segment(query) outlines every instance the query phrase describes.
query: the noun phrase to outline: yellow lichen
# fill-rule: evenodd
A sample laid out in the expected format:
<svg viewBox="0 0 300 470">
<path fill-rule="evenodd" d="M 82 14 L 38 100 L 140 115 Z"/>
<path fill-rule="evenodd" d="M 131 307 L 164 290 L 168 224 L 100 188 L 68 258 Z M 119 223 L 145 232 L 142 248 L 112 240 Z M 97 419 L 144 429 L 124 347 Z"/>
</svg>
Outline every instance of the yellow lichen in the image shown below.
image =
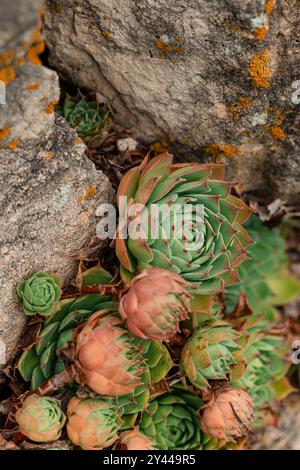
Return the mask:
<svg viewBox="0 0 300 470">
<path fill-rule="evenodd" d="M 226 108 L 231 114 L 232 119 L 236 121 L 240 120 L 241 117 L 240 112 L 242 110 L 250 107 L 252 103 L 249 97 L 241 97 L 239 99 L 238 97 L 238 102 L 230 105 L 226 106 Z"/>
<path fill-rule="evenodd" d="M 40 87 L 40 83 L 38 82 L 33 82 L 35 83 L 28 84 L 27 88 L 29 91 L 33 91 L 39 88 Z"/>
<path fill-rule="evenodd" d="M 53 100 L 49 103 L 45 109 L 46 112 L 50 114 L 54 112 L 55 105 L 59 104 L 58 103 L 58 101 L 59 100 L 55 99 Z"/>
<path fill-rule="evenodd" d="M 0 129 L 0 141 L 3 140 L 5 140 L 11 132 L 11 128 L 7 127 L 7 128 Z"/>
<path fill-rule="evenodd" d="M 0 70 L 0 81 L 2 81 L 6 84 L 10 83 L 11 81 L 15 79 L 16 75 L 14 70 L 10 67 L 6 67 Z"/>
<path fill-rule="evenodd" d="M 270 14 L 273 10 L 275 6 L 276 0 L 267 0 L 265 5 L 264 8 L 264 13 L 266 14 Z"/>
<path fill-rule="evenodd" d="M 205 152 L 216 159 L 217 164 L 221 161 L 221 157 L 231 158 L 232 157 L 240 154 L 240 149 L 237 147 L 230 145 L 221 146 L 220 144 L 211 144 L 205 148 Z"/>
<path fill-rule="evenodd" d="M 255 86 L 259 88 L 269 88 L 270 84 L 270 79 L 272 75 L 270 68 L 270 63 L 269 52 L 270 51 L 266 50 L 261 53 L 254 56 L 251 61 L 249 65 L 249 72 Z"/>
<path fill-rule="evenodd" d="M 16 138 L 17 139 L 13 139 L 7 146 L 9 149 L 14 150 L 16 149 L 20 142 L 20 139 Z"/>
<path fill-rule="evenodd" d="M 79 204 L 83 202 L 91 199 L 95 196 L 96 192 L 96 188 L 92 185 L 89 185 L 86 190 L 85 194 L 81 195 L 80 194 L 77 198 L 77 201 Z"/>
<path fill-rule="evenodd" d="M 269 28 L 268 25 L 265 25 L 260 28 L 256 29 L 255 34 L 255 36 L 256 40 L 260 41 L 265 39 L 267 33 Z"/>
</svg>

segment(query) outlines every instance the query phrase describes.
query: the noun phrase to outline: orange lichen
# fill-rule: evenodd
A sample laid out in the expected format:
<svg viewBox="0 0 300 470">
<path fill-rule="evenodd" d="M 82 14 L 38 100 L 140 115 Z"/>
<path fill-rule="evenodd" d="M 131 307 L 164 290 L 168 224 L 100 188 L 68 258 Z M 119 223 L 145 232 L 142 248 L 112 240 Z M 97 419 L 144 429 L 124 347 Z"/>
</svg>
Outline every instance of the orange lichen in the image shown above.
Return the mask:
<svg viewBox="0 0 300 470">
<path fill-rule="evenodd" d="M 175 41 L 179 42 L 183 40 L 183 36 L 181 35 L 177 35 L 174 37 Z"/>
<path fill-rule="evenodd" d="M 286 135 L 284 131 L 281 127 L 276 126 L 272 126 L 269 130 L 276 139 L 281 140 L 285 139 Z"/>
<path fill-rule="evenodd" d="M 0 70 L 0 81 L 2 81 L 6 84 L 10 83 L 11 81 L 15 79 L 16 75 L 14 70 L 10 67 L 6 67 Z"/>
<path fill-rule="evenodd" d="M 53 3 L 52 5 L 51 3 L 50 10 L 55 13 L 59 13 L 61 12 L 61 8 L 60 5 L 59 5 L 55 3 Z"/>
<path fill-rule="evenodd" d="M 270 79 L 272 75 L 270 68 L 270 63 L 269 52 L 270 51 L 266 50 L 261 53 L 254 56 L 251 61 L 249 65 L 249 70 L 251 78 L 252 76 L 253 83 L 256 87 L 261 88 L 269 88 L 270 84 Z"/>
<path fill-rule="evenodd" d="M 84 201 L 90 200 L 91 199 L 95 196 L 96 192 L 96 188 L 92 185 L 89 185 L 84 195 L 79 195 L 76 202 L 81 203 Z"/>
<path fill-rule="evenodd" d="M 273 10 L 275 6 L 276 0 L 267 0 L 265 5 L 264 8 L 264 13 L 266 14 L 270 14 Z"/>
<path fill-rule="evenodd" d="M 173 51 L 173 47 L 172 45 L 167 43 L 161 38 L 160 38 L 156 40 L 155 45 L 158 49 L 159 49 L 164 53 L 168 53 Z"/>
<path fill-rule="evenodd" d="M 43 155 L 43 158 L 46 160 L 52 159 L 54 157 L 55 153 L 52 151 L 45 151 Z"/>
<path fill-rule="evenodd" d="M 75 142 L 78 146 L 79 145 L 82 143 L 82 140 L 78 135 L 75 140 Z"/>
<path fill-rule="evenodd" d="M 1 129 L 0 130 L 0 141 L 3 140 L 5 140 L 11 132 L 11 128 L 7 128 L 9 127 Z"/>
<path fill-rule="evenodd" d="M 58 101 L 59 100 L 55 99 L 53 100 L 49 103 L 45 109 L 46 112 L 50 114 L 54 112 L 55 108 L 55 107 L 58 103 Z"/>
<path fill-rule="evenodd" d="M 17 139 L 13 139 L 7 146 L 9 149 L 14 150 L 16 149 L 20 142 L 20 139 L 16 138 Z"/>
<path fill-rule="evenodd" d="M 0 65 L 3 66 L 10 62 L 13 57 L 14 57 L 15 53 L 12 49 L 9 49 L 8 51 L 1 55 L 0 56 Z"/>
<path fill-rule="evenodd" d="M 181 46 L 176 46 L 175 49 L 176 53 L 180 54 L 184 54 L 185 50 L 185 48 Z"/>
<path fill-rule="evenodd" d="M 23 65 L 25 62 L 24 58 L 22 57 L 20 57 L 16 59 L 14 63 L 14 65 L 19 66 Z"/>
<path fill-rule="evenodd" d="M 43 53 L 45 49 L 45 41 L 43 40 L 41 40 L 38 42 L 33 46 L 28 49 L 27 55 L 27 59 L 31 62 L 35 64 L 41 64 L 41 59 L 40 61 L 39 55 Z"/>
<path fill-rule="evenodd" d="M 227 158 L 230 158 L 236 155 L 240 155 L 240 149 L 237 147 L 230 145 L 221 146 L 220 144 L 211 144 L 205 148 L 205 152 L 216 159 L 217 164 L 221 161 L 221 157 L 223 156 Z"/>
<path fill-rule="evenodd" d="M 238 102 L 230 105 L 226 106 L 226 108 L 231 114 L 233 120 L 237 121 L 241 118 L 240 111 L 244 109 L 249 108 L 252 104 L 250 98 L 246 97 L 238 97 Z"/>
<path fill-rule="evenodd" d="M 38 82 L 33 82 L 35 83 L 28 84 L 27 88 L 29 91 L 33 91 L 38 89 L 40 87 L 40 83 Z"/>
<path fill-rule="evenodd" d="M 111 37 L 111 33 L 108 31 L 102 31 L 101 33 L 104 38 L 107 42 L 111 42 L 112 41 Z"/>
<path fill-rule="evenodd" d="M 255 36 L 256 40 L 260 41 L 265 39 L 267 33 L 269 28 L 268 25 L 265 25 L 260 28 L 256 29 L 255 34 Z"/>
</svg>

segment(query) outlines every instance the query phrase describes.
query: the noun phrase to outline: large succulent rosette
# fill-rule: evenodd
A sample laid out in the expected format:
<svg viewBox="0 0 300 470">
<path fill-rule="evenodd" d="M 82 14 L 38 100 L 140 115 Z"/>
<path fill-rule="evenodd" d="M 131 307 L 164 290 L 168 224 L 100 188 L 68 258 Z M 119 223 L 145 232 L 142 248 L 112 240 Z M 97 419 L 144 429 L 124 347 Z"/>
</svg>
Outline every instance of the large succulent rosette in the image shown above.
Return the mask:
<svg viewBox="0 0 300 470">
<path fill-rule="evenodd" d="M 242 226 L 249 216 L 249 208 L 239 199 L 231 194 L 231 184 L 224 181 L 224 169 L 221 165 L 211 164 L 172 164 L 173 156 L 167 153 L 158 156 L 149 161 L 147 156 L 139 167 L 132 168 L 123 178 L 118 189 L 118 202 L 120 221 L 116 236 L 116 252 L 121 264 L 121 274 L 127 281 L 134 273 L 155 266 L 167 269 L 179 274 L 187 281 L 191 283 L 195 293 L 205 293 L 222 292 L 225 286 L 237 281 L 237 268 L 247 257 L 247 246 L 252 241 Z"/>
</svg>

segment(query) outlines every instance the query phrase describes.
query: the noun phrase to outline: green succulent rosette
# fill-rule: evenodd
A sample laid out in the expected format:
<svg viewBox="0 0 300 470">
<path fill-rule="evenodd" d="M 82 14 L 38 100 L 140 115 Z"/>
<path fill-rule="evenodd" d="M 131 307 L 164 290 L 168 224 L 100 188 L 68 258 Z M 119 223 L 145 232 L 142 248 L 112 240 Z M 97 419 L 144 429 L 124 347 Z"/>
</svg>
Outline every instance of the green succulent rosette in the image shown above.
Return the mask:
<svg viewBox="0 0 300 470">
<path fill-rule="evenodd" d="M 21 356 L 18 363 L 18 370 L 25 381 L 31 382 L 31 389 L 34 390 L 42 385 L 55 374 L 62 372 L 65 368 L 64 361 L 59 352 L 66 347 L 72 340 L 74 329 L 89 318 L 91 314 L 100 310 L 106 310 L 117 311 L 117 304 L 108 296 L 103 296 L 99 294 L 88 294 L 75 298 L 68 298 L 60 301 L 58 310 L 49 317 L 47 319 L 40 333 L 36 344 L 29 349 L 24 351 Z"/>
<path fill-rule="evenodd" d="M 17 288 L 17 295 L 19 300 L 22 304 L 23 310 L 26 315 L 35 315 L 37 314 L 45 316 L 51 315 L 58 307 L 61 294 L 61 283 L 60 278 L 51 275 L 45 272 L 37 272 L 26 280 L 21 282 Z"/>
<path fill-rule="evenodd" d="M 147 409 L 142 414 L 139 426 L 139 430 L 157 443 L 158 449 L 165 450 L 202 450 L 204 444 L 207 440 L 201 431 L 199 422 L 198 411 L 203 403 L 199 396 L 191 392 L 179 389 L 175 389 L 170 393 L 160 396 L 151 401 Z"/>
<path fill-rule="evenodd" d="M 235 387 L 245 389 L 249 393 L 253 400 L 254 406 L 258 410 L 271 403 L 275 400 L 283 398 L 292 391 L 285 376 L 289 368 L 289 364 L 286 357 L 289 347 L 284 338 L 280 330 L 276 325 L 262 315 L 252 315 L 247 318 L 243 328 L 244 335 L 239 340 L 243 352 L 243 356 L 245 363 L 245 369 L 239 378 L 233 378 L 231 385 Z"/>
<path fill-rule="evenodd" d="M 179 274 L 190 283 L 195 294 L 202 294 L 223 292 L 225 287 L 238 280 L 236 269 L 247 257 L 247 247 L 252 241 L 242 225 L 248 218 L 250 210 L 241 200 L 231 194 L 231 184 L 224 181 L 224 169 L 222 165 L 210 164 L 172 164 L 172 154 L 163 154 L 150 160 L 146 157 L 139 167 L 132 168 L 123 178 L 118 189 L 118 203 L 120 219 L 116 237 L 116 253 L 121 264 L 121 274 L 124 280 L 131 278 L 135 272 L 156 266 L 170 270 Z"/>
<path fill-rule="evenodd" d="M 234 311 L 238 304 L 240 294 L 244 294 L 253 312 L 259 314 L 263 311 L 268 312 L 273 315 L 272 305 L 282 305 L 289 302 L 298 295 L 300 294 L 300 285 L 298 280 L 287 272 L 288 258 L 286 252 L 286 244 L 284 239 L 278 229 L 270 229 L 262 224 L 258 217 L 252 214 L 244 226 L 247 231 L 254 242 L 249 248 L 249 259 L 244 262 L 238 269 L 240 281 L 226 288 L 225 297 L 226 310 L 228 314 Z"/>
<path fill-rule="evenodd" d="M 57 111 L 64 116 L 71 127 L 75 129 L 79 137 L 87 141 L 94 137 L 104 129 L 111 125 L 111 119 L 109 111 L 105 106 L 101 106 L 95 101 L 89 101 L 85 99 L 79 94 L 75 97 L 67 95 L 65 102 L 62 109 Z"/>
<path fill-rule="evenodd" d="M 199 389 L 206 390 L 209 386 L 209 380 L 226 380 L 232 369 L 239 361 L 240 346 L 237 342 L 239 335 L 227 322 L 220 320 L 207 322 L 197 329 L 194 332 L 183 348 L 180 362 L 181 366 L 191 383 Z"/>
</svg>

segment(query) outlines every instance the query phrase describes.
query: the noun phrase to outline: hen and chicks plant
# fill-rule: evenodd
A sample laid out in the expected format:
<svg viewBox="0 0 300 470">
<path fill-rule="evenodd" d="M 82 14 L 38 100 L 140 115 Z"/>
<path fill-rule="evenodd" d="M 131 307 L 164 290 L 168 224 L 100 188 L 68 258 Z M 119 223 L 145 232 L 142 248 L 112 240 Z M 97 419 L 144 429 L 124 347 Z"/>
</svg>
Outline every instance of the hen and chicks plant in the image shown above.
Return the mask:
<svg viewBox="0 0 300 470">
<path fill-rule="evenodd" d="M 132 450 L 147 449 L 193 450 L 226 448 L 228 444 L 237 445 L 242 437 L 248 434 L 257 416 L 271 401 L 281 398 L 291 390 L 286 384 L 284 376 L 287 370 L 286 349 L 279 346 L 283 340 L 282 330 L 277 328 L 280 318 L 274 306 L 274 274 L 287 268 L 283 239 L 251 216 L 247 223 L 250 211 L 246 204 L 232 193 L 232 185 L 224 180 L 224 170 L 221 165 L 205 164 L 173 164 L 171 155 L 163 154 L 151 160 L 147 158 L 123 177 L 118 193 L 120 219 L 116 239 L 116 249 L 123 286 L 112 286 L 112 276 L 94 267 L 83 273 L 84 287 L 98 293 L 80 294 L 80 288 L 77 296 L 59 299 L 53 286 L 61 286 L 55 277 L 36 275 L 45 287 L 34 292 L 32 278 L 23 282 L 18 291 L 24 310 L 34 304 L 45 305 L 50 311 L 33 345 L 22 353 L 17 367 L 25 381 L 30 382 L 34 396 L 64 391 L 69 397 L 67 412 L 67 434 L 73 445 L 86 449 L 101 449 L 109 447 Z M 272 256 L 265 256 L 274 240 L 276 250 Z M 30 439 L 38 440 L 22 426 L 21 432 Z M 129 224 L 128 238 L 123 238 L 125 221 Z M 155 217 L 149 216 L 153 203 L 158 211 Z M 60 415 L 59 424 L 64 426 L 64 418 Z M 158 222 L 154 237 L 154 221 Z M 23 403 L 24 414 L 27 405 Z"/>
</svg>

